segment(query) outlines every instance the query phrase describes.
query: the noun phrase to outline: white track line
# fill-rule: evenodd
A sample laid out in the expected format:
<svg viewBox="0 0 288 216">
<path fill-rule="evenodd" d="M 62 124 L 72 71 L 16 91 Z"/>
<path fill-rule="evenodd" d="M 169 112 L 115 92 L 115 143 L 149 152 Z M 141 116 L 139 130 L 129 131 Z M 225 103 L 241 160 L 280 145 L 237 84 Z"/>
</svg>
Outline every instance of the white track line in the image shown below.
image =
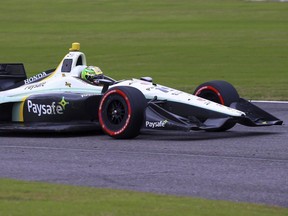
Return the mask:
<svg viewBox="0 0 288 216">
<path fill-rule="evenodd" d="M 288 0 L 247 0 L 245 1 L 256 2 L 288 2 Z"/>
<path fill-rule="evenodd" d="M 284 104 L 288 104 L 288 101 L 271 101 L 257 100 L 250 100 L 251 102 L 262 103 L 271 103 Z"/>
</svg>

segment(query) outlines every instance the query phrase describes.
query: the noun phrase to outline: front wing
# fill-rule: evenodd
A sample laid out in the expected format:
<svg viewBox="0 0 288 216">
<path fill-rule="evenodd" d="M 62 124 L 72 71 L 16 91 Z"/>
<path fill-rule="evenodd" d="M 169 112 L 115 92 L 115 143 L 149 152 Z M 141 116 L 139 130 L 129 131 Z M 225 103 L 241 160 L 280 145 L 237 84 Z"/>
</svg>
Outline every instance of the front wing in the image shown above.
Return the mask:
<svg viewBox="0 0 288 216">
<path fill-rule="evenodd" d="M 175 114 L 164 109 L 156 103 L 152 102 L 148 104 L 146 111 L 146 120 L 144 123 L 143 127 L 147 129 L 172 130 L 182 130 L 186 131 L 195 130 L 213 130 L 221 128 L 225 125 L 229 123 L 238 123 L 247 126 L 261 126 L 282 125 L 283 121 L 280 120 L 274 116 L 251 103 L 244 99 L 240 98 L 238 102 L 231 104 L 231 108 L 239 110 L 245 113 L 245 116 L 237 117 L 226 116 L 222 114 L 217 116 L 212 110 L 211 113 L 204 112 L 207 114 L 207 118 L 204 117 L 202 112 L 201 114 L 198 109 L 195 109 L 195 115 L 191 115 L 185 117 Z M 184 114 L 188 110 L 183 110 Z M 193 107 L 190 108 L 193 110 Z"/>
</svg>

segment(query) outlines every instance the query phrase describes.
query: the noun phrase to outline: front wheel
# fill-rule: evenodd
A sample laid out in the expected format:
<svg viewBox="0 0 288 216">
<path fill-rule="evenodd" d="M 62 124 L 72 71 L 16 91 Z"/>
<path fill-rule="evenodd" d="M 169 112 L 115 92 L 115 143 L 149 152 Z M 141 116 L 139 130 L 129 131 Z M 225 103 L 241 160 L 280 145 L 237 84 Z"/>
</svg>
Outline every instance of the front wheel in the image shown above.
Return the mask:
<svg viewBox="0 0 288 216">
<path fill-rule="evenodd" d="M 197 87 L 194 92 L 194 95 L 198 96 L 206 99 L 229 107 L 233 102 L 235 102 L 239 101 L 239 95 L 236 89 L 229 83 L 225 81 L 222 81 L 216 80 L 214 81 L 210 81 L 202 84 Z M 208 130 L 206 131 L 225 131 L 230 129 L 235 126 L 235 122 L 228 121 L 223 125 L 220 128 Z"/>
<path fill-rule="evenodd" d="M 145 110 L 147 106 L 146 100 L 142 92 L 136 88 L 123 86 L 120 86 L 109 89 L 103 96 L 101 100 L 98 113 L 99 117 L 99 122 L 101 126 L 103 131 L 110 136 L 114 138 L 121 139 L 126 139 L 133 138 L 139 135 L 142 124 L 145 118 Z"/>
</svg>

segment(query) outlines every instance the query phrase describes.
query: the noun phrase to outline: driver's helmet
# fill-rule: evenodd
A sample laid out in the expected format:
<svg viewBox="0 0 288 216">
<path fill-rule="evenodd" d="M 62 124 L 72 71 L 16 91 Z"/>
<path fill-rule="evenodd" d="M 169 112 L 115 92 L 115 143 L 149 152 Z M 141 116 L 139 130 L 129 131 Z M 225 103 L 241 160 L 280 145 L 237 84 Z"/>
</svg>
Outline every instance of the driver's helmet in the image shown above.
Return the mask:
<svg viewBox="0 0 288 216">
<path fill-rule="evenodd" d="M 81 78 L 84 80 L 91 81 L 89 82 L 94 82 L 94 81 L 99 79 L 103 79 L 103 73 L 99 67 L 93 66 L 89 66 L 87 67 L 83 70 L 82 70 L 81 74 Z"/>
</svg>

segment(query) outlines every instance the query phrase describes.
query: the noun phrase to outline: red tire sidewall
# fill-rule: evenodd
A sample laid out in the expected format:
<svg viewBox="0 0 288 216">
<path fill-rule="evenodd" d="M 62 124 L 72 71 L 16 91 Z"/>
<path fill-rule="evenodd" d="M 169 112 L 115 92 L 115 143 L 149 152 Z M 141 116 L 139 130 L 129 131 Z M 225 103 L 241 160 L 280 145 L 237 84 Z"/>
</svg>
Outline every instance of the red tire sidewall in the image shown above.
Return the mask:
<svg viewBox="0 0 288 216">
<path fill-rule="evenodd" d="M 202 93 L 200 92 L 207 91 L 211 91 L 215 93 L 218 97 L 220 101 L 221 104 L 224 105 L 225 105 L 225 102 L 222 95 L 221 94 L 217 89 L 211 86 L 207 85 L 208 86 L 203 86 L 196 91 L 195 95 L 198 96 Z"/>
</svg>

